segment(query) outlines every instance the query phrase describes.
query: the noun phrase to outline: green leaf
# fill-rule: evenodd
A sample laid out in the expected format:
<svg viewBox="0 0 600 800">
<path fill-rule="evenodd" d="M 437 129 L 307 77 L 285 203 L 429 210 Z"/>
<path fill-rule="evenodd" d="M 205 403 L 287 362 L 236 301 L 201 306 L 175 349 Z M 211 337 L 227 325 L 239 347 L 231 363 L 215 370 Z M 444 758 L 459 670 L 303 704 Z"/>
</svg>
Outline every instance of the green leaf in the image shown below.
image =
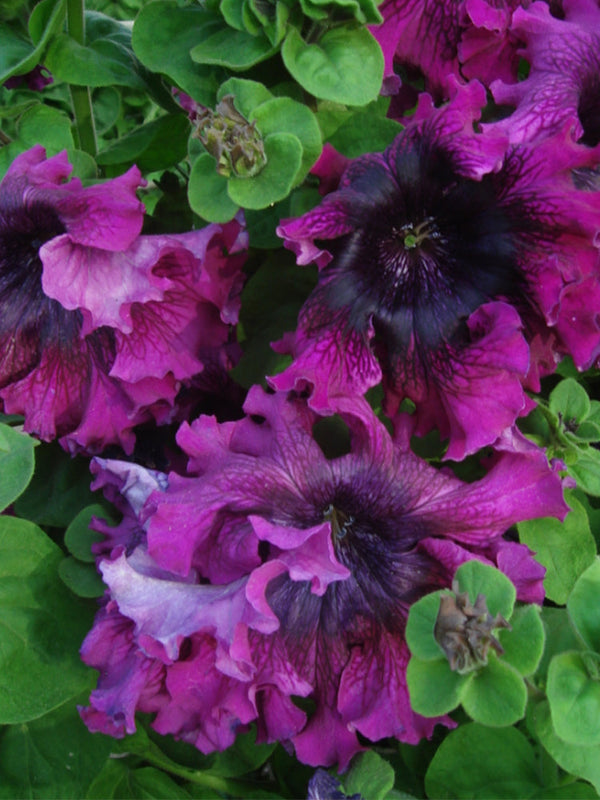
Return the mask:
<svg viewBox="0 0 600 800">
<path fill-rule="evenodd" d="M 64 541 L 66 546 L 73 556 L 82 562 L 95 563 L 95 556 L 92 552 L 91 548 L 93 544 L 103 541 L 105 537 L 100 532 L 89 529 L 92 517 L 97 517 L 113 523 L 114 521 L 106 507 L 98 503 L 94 503 L 81 510 L 72 521 L 65 532 Z"/>
<path fill-rule="evenodd" d="M 34 448 L 37 442 L 29 436 L 4 424 L 0 424 L 0 434 L 2 441 L 0 452 L 0 473 L 2 477 L 0 484 L 0 511 L 4 511 L 26 488 L 32 478 L 34 470 Z"/>
<path fill-rule="evenodd" d="M 373 751 L 368 751 L 359 754 L 352 762 L 351 768 L 341 778 L 345 793 L 349 795 L 358 794 L 370 800 L 385 800 L 394 785 L 395 776 L 393 767 L 379 755 Z"/>
<path fill-rule="evenodd" d="M 203 153 L 195 161 L 191 171 L 188 188 L 188 197 L 190 205 L 194 212 L 210 222 L 224 223 L 232 219 L 239 209 L 239 205 L 232 201 L 227 191 L 228 183 L 227 179 L 216 172 L 216 160 L 207 153 Z"/>
<path fill-rule="evenodd" d="M 81 458 L 72 458 L 55 443 L 49 444 L 43 443 L 36 451 L 36 468 L 33 478 L 25 491 L 15 503 L 15 511 L 19 516 L 41 525 L 66 528 L 81 509 L 95 502 L 97 496 L 89 490 L 91 478 L 87 461 Z"/>
<path fill-rule="evenodd" d="M 466 686 L 462 696 L 462 705 L 465 710 L 475 721 L 487 726 L 500 727 L 512 725 L 524 716 L 527 702 L 527 690 L 522 677 L 508 664 L 495 657 L 492 653 L 486 666 L 472 674 L 473 678 Z"/>
<path fill-rule="evenodd" d="M 373 108 L 369 106 L 368 108 L 353 115 L 337 128 L 329 140 L 330 144 L 344 155 L 350 158 L 355 158 L 365 153 L 382 151 L 388 147 L 394 139 L 402 130 L 403 126 L 394 120 L 373 112 Z"/>
<path fill-rule="evenodd" d="M 218 82 L 218 72 L 196 65 L 190 57 L 190 50 L 200 41 L 222 26 L 222 20 L 220 16 L 209 11 L 196 4 L 180 7 L 176 0 L 157 0 L 142 7 L 134 23 L 132 34 L 132 46 L 137 57 L 150 70 L 168 75 L 182 90 L 190 95 L 198 102 L 208 106 L 213 106 Z"/>
<path fill-rule="evenodd" d="M 66 557 L 60 563 L 58 567 L 58 574 L 65 585 L 75 594 L 79 597 L 86 598 L 93 598 L 102 596 L 106 588 L 100 576 L 92 564 L 85 564 L 72 557 Z"/>
<path fill-rule="evenodd" d="M 551 392 L 549 398 L 549 408 L 556 413 L 561 415 L 563 422 L 568 424 L 572 422 L 576 424 L 580 423 L 588 417 L 591 409 L 589 398 L 584 388 L 577 381 L 572 378 L 566 378 L 559 383 Z"/>
<path fill-rule="evenodd" d="M 517 525 L 520 541 L 534 551 L 536 558 L 546 569 L 544 584 L 547 598 L 558 604 L 565 603 L 578 578 L 593 561 L 596 553 L 596 545 L 590 530 L 588 519 L 585 510 L 572 492 L 565 492 L 565 497 L 571 510 L 563 522 L 553 518 L 546 518 L 522 522 Z"/>
<path fill-rule="evenodd" d="M 38 527 L 24 520 L 11 517 L 0 517 L 0 723 L 16 723 L 38 718 L 79 694 L 89 685 L 94 672 L 84 667 L 79 658 L 79 647 L 91 623 L 91 614 L 63 585 L 56 572 L 63 553 Z"/>
<path fill-rule="evenodd" d="M 100 152 L 97 157 L 98 165 L 129 165 L 136 163 L 142 172 L 149 172 L 166 169 L 176 165 L 186 157 L 188 140 L 190 132 L 190 124 L 185 114 L 167 114 L 139 127 Z"/>
<path fill-rule="evenodd" d="M 410 607 L 406 628 L 406 641 L 412 654 L 425 661 L 436 660 L 442 658 L 446 661 L 446 657 L 434 637 L 434 627 L 440 608 L 440 600 L 443 595 L 449 593 L 442 590 L 424 596 Z"/>
<path fill-rule="evenodd" d="M 493 617 L 500 614 L 508 621 L 513 611 L 516 595 L 516 590 L 510 579 L 497 569 L 474 559 L 462 564 L 456 571 L 455 578 L 458 582 L 461 592 L 468 592 L 470 600 L 474 604 L 479 594 L 485 595 L 488 611 Z"/>
<path fill-rule="evenodd" d="M 74 142 L 71 131 L 71 123 L 66 114 L 50 106 L 39 104 L 25 112 L 19 121 L 18 126 L 19 137 L 28 148 L 36 144 L 41 144 L 46 148 L 48 156 L 54 155 L 64 149 L 74 148 Z"/>
<path fill-rule="evenodd" d="M 7 79 L 15 75 L 21 75 L 33 70 L 36 65 L 43 62 L 43 57 L 48 43 L 52 38 L 63 26 L 66 8 L 66 0 L 44 0 L 36 5 L 31 15 L 29 24 L 30 34 L 35 46 L 16 34 L 9 25 L 0 22 L 0 84 L 4 83 Z"/>
<path fill-rule="evenodd" d="M 484 798 L 488 800 L 519 800 L 532 797 L 539 788 L 536 759 L 533 749 L 523 734 L 514 727 L 495 729 L 471 722 L 451 731 L 439 747 L 428 769 L 425 780 L 427 796 L 438 800 Z"/>
<path fill-rule="evenodd" d="M 566 608 L 559 608 L 544 606 L 541 610 L 542 619 L 546 633 L 546 641 L 542 659 L 538 667 L 537 676 L 545 682 L 549 665 L 554 655 L 570 650 L 576 650 L 582 645 L 570 622 Z"/>
<path fill-rule="evenodd" d="M 229 78 L 219 89 L 217 93 L 217 100 L 220 101 L 227 95 L 233 95 L 235 107 L 248 121 L 253 110 L 260 105 L 274 98 L 274 96 L 263 84 L 256 81 L 238 78 Z M 240 0 L 235 0 L 236 4 Z"/>
<path fill-rule="evenodd" d="M 272 134 L 287 133 L 292 134 L 298 138 L 302 146 L 302 156 L 301 167 L 295 178 L 295 184 L 300 183 L 321 154 L 322 144 L 320 130 L 315 117 L 309 109 L 304 105 L 288 98 L 280 97 L 268 101 L 255 108 L 251 115 L 251 119 L 256 121 L 257 128 L 264 138 Z"/>
<path fill-rule="evenodd" d="M 534 713 L 535 730 L 544 747 L 561 768 L 572 774 L 589 781 L 593 784 L 599 794 L 600 792 L 600 746 L 585 746 L 569 744 L 558 737 L 553 727 L 549 703 L 544 701 L 536 706 Z"/>
<path fill-rule="evenodd" d="M 475 677 L 475 673 L 463 675 L 451 670 L 447 660 L 444 656 L 438 660 L 431 660 L 425 661 L 413 656 L 407 665 L 406 679 L 410 697 L 411 708 L 417 713 L 427 717 L 434 717 L 448 713 L 458 706 L 468 686 Z"/>
<path fill-rule="evenodd" d="M 592 657 L 575 651 L 557 654 L 551 661 L 548 672 L 547 695 L 550 706 L 554 727 L 558 736 L 566 742 L 587 747 L 600 744 L 600 682 L 596 675 L 590 676 L 588 660 Z M 598 662 L 592 665 L 598 674 Z"/>
<path fill-rule="evenodd" d="M 544 650 L 545 634 L 539 607 L 534 605 L 527 605 L 516 608 L 510 620 L 511 630 L 501 629 L 498 633 L 498 638 L 502 645 L 504 652 L 501 657 L 503 661 L 508 663 L 523 676 L 529 676 L 535 672 L 540 662 Z"/>
<path fill-rule="evenodd" d="M 570 616 L 579 634 L 590 649 L 600 654 L 600 561 L 597 557 L 591 565 L 579 578 L 567 602 L 567 608 Z"/>
<path fill-rule="evenodd" d="M 246 733 L 238 735 L 233 745 L 226 750 L 215 754 L 209 773 L 226 778 L 236 778 L 259 769 L 269 758 L 277 744 L 256 744 L 256 730 L 254 729 Z"/>
<path fill-rule="evenodd" d="M 309 17 L 316 20 L 326 20 L 332 16 L 348 19 L 354 19 L 361 24 L 378 24 L 382 22 L 382 18 L 377 9 L 377 4 L 372 0 L 300 0 L 303 11 Z"/>
<path fill-rule="evenodd" d="M 262 33 L 255 36 L 243 31 L 238 31 L 227 26 L 221 25 L 202 39 L 202 41 L 191 49 L 190 54 L 193 61 L 198 63 L 216 65 L 237 71 L 246 70 L 258 63 L 267 59 L 276 52 L 277 47 L 273 47 L 267 37 Z"/>
<path fill-rule="evenodd" d="M 81 720 L 74 703 L 69 703 L 36 720 L 5 728 L 0 739 L 0 798 L 11 800 L 18 798 L 77 800 L 84 797 L 87 789 L 99 772 L 111 749 L 112 741 L 109 737 L 90 733 Z"/>
<path fill-rule="evenodd" d="M 598 796 L 594 789 L 590 784 L 579 781 L 575 781 L 563 785 L 551 787 L 545 787 L 539 790 L 533 797 L 537 800 L 587 800 L 588 797 L 592 800 L 597 800 Z"/>
<path fill-rule="evenodd" d="M 130 33 L 125 26 L 101 14 L 91 14 L 86 14 L 86 46 L 82 45 L 67 34 L 59 34 L 52 40 L 45 58 L 45 65 L 57 79 L 73 84 L 94 87 L 120 85 L 136 89 L 146 89 L 146 84 L 140 74 L 140 68 L 131 48 Z"/>
<path fill-rule="evenodd" d="M 377 42 L 366 28 L 349 28 L 344 26 L 327 31 L 316 44 L 307 44 L 295 28 L 290 28 L 282 46 L 281 53 L 285 66 L 296 81 L 314 96 L 346 105 L 364 105 L 378 97 L 383 77 L 383 54 Z"/>
<path fill-rule="evenodd" d="M 301 167 L 303 148 L 297 137 L 289 133 L 276 133 L 265 137 L 264 144 L 267 163 L 260 173 L 252 178 L 242 178 L 233 176 L 228 179 L 227 185 L 230 198 L 241 207 L 254 209 L 261 209 L 286 197 L 292 189 L 296 177 Z"/>
<path fill-rule="evenodd" d="M 600 451 L 592 447 L 588 447 L 584 449 L 580 447 L 577 451 L 577 459 L 575 463 L 570 465 L 568 470 L 570 475 L 577 481 L 578 488 L 595 497 L 600 497 Z"/>
</svg>

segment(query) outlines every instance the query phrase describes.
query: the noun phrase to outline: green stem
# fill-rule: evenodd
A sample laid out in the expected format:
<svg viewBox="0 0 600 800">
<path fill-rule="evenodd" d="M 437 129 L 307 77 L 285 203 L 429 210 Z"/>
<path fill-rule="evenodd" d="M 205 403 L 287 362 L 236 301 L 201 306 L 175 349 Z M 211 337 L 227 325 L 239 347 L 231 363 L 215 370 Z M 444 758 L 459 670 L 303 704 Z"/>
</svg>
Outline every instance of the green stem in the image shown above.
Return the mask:
<svg viewBox="0 0 600 800">
<path fill-rule="evenodd" d="M 95 128 L 92 110 L 90 89 L 86 86 L 79 86 L 71 84 L 70 89 L 75 120 L 75 127 L 76 143 L 79 148 L 93 156 L 97 153 Z M 84 0 L 67 0 L 67 24 L 69 35 L 79 44 L 84 46 L 85 39 Z"/>
</svg>

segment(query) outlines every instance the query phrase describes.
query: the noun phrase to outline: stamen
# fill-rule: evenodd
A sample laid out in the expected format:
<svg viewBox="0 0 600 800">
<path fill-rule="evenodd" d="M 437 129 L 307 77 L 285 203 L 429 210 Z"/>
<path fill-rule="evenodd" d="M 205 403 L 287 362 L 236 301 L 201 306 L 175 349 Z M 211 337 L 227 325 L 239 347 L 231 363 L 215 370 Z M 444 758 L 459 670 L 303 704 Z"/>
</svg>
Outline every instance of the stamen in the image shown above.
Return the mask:
<svg viewBox="0 0 600 800">
<path fill-rule="evenodd" d="M 336 508 L 333 504 L 329 504 L 323 511 L 323 516 L 326 521 L 330 522 L 332 533 L 334 539 L 341 539 L 345 537 L 355 520 L 354 515 L 349 515 L 342 511 Z"/>
</svg>

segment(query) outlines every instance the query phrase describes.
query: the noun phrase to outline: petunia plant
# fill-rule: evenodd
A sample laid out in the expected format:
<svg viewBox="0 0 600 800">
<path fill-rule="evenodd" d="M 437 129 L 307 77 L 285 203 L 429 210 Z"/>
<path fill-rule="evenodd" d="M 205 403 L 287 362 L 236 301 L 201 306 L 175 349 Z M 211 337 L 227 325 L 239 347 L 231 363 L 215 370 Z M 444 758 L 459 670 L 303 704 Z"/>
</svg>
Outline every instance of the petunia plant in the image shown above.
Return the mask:
<svg viewBox="0 0 600 800">
<path fill-rule="evenodd" d="M 565 800 L 600 797 L 600 28 L 598 0 L 2 0 L 0 15 L 0 798 L 231 798 L 393 800 L 421 798 Z"/>
</svg>

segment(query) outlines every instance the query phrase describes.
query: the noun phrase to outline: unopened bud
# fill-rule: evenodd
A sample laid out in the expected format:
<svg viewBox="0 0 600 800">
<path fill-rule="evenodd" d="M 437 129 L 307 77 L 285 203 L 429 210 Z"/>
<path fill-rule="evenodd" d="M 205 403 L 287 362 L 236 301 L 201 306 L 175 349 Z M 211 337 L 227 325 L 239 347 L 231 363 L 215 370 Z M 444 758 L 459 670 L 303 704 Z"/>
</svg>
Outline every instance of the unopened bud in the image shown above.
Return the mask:
<svg viewBox="0 0 600 800">
<path fill-rule="evenodd" d="M 253 177 L 261 171 L 267 162 L 262 138 L 255 126 L 255 122 L 249 123 L 235 108 L 232 95 L 226 95 L 217 106 L 215 111 L 204 109 L 198 116 L 198 125 L 196 134 L 207 150 L 217 161 L 217 171 L 221 176 Z"/>
<path fill-rule="evenodd" d="M 474 605 L 470 603 L 468 593 L 459 593 L 456 580 L 452 586 L 453 595 L 442 595 L 440 602 L 440 607 L 434 629 L 434 637 L 446 655 L 451 669 L 461 674 L 468 673 L 487 664 L 489 648 L 493 648 L 498 654 L 503 654 L 503 649 L 499 641 L 493 634 L 494 629 L 512 627 L 499 613 L 493 618 L 487 608 L 485 597 L 480 593 Z"/>
</svg>

